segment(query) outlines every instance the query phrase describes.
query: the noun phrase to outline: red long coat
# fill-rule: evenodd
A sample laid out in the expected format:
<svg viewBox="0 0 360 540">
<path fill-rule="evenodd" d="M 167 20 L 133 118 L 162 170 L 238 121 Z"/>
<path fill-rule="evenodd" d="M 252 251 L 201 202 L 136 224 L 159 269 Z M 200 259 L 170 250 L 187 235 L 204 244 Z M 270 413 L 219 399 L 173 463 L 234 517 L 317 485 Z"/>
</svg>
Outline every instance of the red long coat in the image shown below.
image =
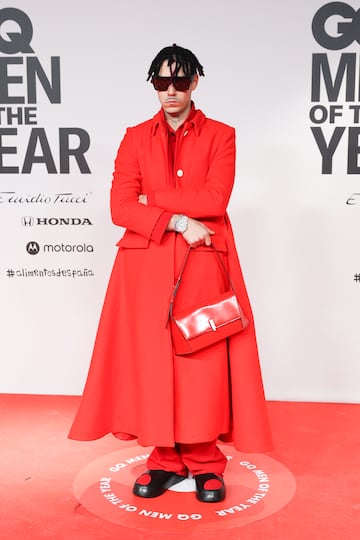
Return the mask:
<svg viewBox="0 0 360 540">
<path fill-rule="evenodd" d="M 89 440 L 111 433 L 122 439 L 136 438 L 142 446 L 173 446 L 175 442 L 203 442 L 215 439 L 232 440 L 239 451 L 259 452 L 271 449 L 271 440 L 267 417 L 252 314 L 238 259 L 230 223 L 226 211 L 233 185 L 235 170 L 235 131 L 231 127 L 207 118 L 198 109 L 183 126 L 175 154 L 174 170 L 169 166 L 166 127 L 161 110 L 154 118 L 128 130 L 118 150 L 111 193 L 111 210 L 114 223 L 127 229 L 118 244 L 119 248 L 107 290 L 83 398 L 69 435 L 72 439 Z M 171 213 L 183 213 L 206 224 L 215 231 L 213 242 L 223 255 L 243 309 L 250 323 L 245 331 L 191 356 L 182 357 L 174 355 L 169 328 L 166 324 L 169 300 L 180 264 L 187 247 L 182 235 L 164 231 Z M 226 284 L 211 251 L 207 248 L 195 248 L 192 254 L 177 299 L 179 308 L 198 299 L 204 299 L 225 288 Z M 145 193 L 148 197 L 148 205 L 138 204 L 138 196 Z"/>
</svg>

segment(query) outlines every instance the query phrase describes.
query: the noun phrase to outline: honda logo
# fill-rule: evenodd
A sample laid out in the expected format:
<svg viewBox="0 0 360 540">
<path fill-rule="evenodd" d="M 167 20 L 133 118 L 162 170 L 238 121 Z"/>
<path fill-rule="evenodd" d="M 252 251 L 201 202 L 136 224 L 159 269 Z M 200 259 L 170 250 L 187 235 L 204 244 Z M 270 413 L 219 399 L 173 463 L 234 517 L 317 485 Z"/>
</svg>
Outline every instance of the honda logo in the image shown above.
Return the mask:
<svg viewBox="0 0 360 540">
<path fill-rule="evenodd" d="M 33 226 L 34 224 L 34 218 L 30 216 L 23 216 L 22 219 L 22 225 L 26 227 L 27 226 Z"/>
</svg>

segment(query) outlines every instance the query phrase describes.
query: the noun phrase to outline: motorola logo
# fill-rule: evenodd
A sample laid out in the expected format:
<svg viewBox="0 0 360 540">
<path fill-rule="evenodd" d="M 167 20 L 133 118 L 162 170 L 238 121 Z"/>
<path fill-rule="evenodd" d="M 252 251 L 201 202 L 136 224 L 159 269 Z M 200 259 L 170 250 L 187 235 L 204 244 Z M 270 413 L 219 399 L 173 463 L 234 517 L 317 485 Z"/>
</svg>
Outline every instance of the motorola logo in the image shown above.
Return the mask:
<svg viewBox="0 0 360 540">
<path fill-rule="evenodd" d="M 39 253 L 40 249 L 40 247 L 38 243 L 34 241 L 32 241 L 27 243 L 26 248 L 27 253 L 31 255 L 36 255 Z"/>
<path fill-rule="evenodd" d="M 45 253 L 94 253 L 94 246 L 90 244 L 82 243 L 84 244 L 63 244 L 65 243 L 57 244 L 44 244 L 41 249 L 39 244 L 35 241 L 31 241 L 26 244 L 26 251 L 31 255 L 37 255 L 41 250 Z"/>
</svg>

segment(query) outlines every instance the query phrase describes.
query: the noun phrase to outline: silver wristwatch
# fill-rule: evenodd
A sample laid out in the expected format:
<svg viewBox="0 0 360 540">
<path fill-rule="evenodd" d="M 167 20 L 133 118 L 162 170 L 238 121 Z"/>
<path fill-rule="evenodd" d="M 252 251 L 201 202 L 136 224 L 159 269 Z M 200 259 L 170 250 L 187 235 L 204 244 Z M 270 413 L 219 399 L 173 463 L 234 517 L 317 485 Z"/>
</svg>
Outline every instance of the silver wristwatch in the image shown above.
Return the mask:
<svg viewBox="0 0 360 540">
<path fill-rule="evenodd" d="M 174 227 L 176 232 L 183 233 L 187 230 L 188 225 L 188 221 L 189 219 L 186 215 L 180 214 L 176 220 L 175 223 Z"/>
</svg>

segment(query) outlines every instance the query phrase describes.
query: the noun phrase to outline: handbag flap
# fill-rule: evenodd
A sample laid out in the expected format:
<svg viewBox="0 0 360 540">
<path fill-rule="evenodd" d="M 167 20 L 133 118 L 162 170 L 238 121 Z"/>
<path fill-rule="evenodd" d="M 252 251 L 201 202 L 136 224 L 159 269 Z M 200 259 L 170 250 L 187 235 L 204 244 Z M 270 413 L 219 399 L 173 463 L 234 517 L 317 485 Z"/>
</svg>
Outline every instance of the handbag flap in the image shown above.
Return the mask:
<svg viewBox="0 0 360 540">
<path fill-rule="evenodd" d="M 178 314 L 173 314 L 173 319 L 186 340 L 190 340 L 208 332 L 214 332 L 225 325 L 243 318 L 242 312 L 236 297 L 233 291 L 228 291 L 219 296 L 211 302 L 196 309 L 188 310 Z"/>
</svg>

